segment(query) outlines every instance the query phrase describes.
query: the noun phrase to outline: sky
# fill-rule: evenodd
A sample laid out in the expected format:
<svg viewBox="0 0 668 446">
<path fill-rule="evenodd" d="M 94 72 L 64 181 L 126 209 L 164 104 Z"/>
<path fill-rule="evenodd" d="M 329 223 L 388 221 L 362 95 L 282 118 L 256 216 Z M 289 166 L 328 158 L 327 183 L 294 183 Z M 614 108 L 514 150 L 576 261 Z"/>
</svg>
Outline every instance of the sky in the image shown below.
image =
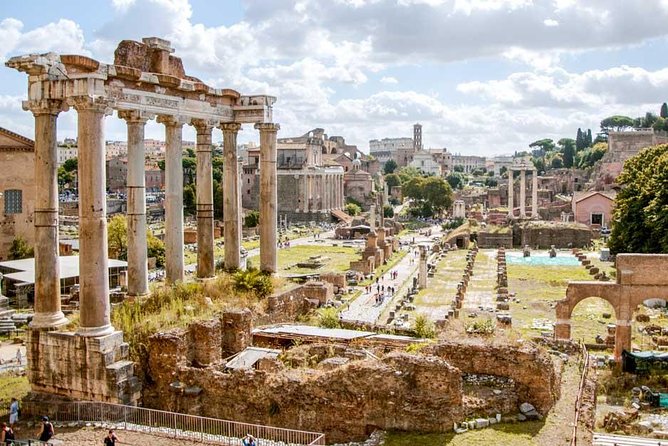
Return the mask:
<svg viewBox="0 0 668 446">
<path fill-rule="evenodd" d="M 611 115 L 642 116 L 647 110 L 658 114 L 662 102 L 668 101 L 668 0 L 66 0 L 0 1 L 0 126 L 33 138 L 33 116 L 20 107 L 27 94 L 27 75 L 3 66 L 8 57 L 30 53 L 82 54 L 110 64 L 118 41 L 156 35 L 171 41 L 187 72 L 214 87 L 235 89 L 243 94 L 269 94 L 277 97 L 273 119 L 282 126 L 278 137 L 298 136 L 318 126 L 367 152 L 369 139 L 412 136 L 413 123 L 422 123 L 425 148 L 445 148 L 454 153 L 491 156 L 525 150 L 532 141 L 544 138 L 574 137 L 578 128 L 598 130 L 601 119 Z M 58 121 L 59 139 L 76 136 L 76 111 L 61 114 Z M 105 140 L 126 140 L 124 123 L 112 115 L 105 120 Z M 163 126 L 151 121 L 146 128 L 146 138 L 165 139 Z M 239 136 L 239 142 L 258 141 L 258 133 L 246 124 Z M 185 126 L 184 139 L 195 140 L 194 128 Z M 214 141 L 222 139 L 220 131 L 214 131 Z"/>
</svg>

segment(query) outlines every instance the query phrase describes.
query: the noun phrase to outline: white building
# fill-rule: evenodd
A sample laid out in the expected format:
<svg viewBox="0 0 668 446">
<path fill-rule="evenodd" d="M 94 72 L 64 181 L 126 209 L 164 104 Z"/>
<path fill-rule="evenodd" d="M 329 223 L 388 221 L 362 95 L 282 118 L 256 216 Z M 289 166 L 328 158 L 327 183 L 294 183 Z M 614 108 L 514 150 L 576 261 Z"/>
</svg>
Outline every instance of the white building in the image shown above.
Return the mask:
<svg viewBox="0 0 668 446">
<path fill-rule="evenodd" d="M 441 165 L 435 161 L 431 153 L 427 151 L 419 151 L 414 153 L 413 160 L 409 164 L 410 167 L 414 167 L 418 169 L 424 173 L 430 175 L 441 176 L 442 172 Z"/>
<path fill-rule="evenodd" d="M 68 159 L 77 158 L 78 154 L 78 148 L 74 140 L 74 145 L 68 144 L 63 143 L 62 145 L 58 145 L 57 150 L 57 162 L 59 166 L 63 165 Z M 71 139 L 69 142 L 72 143 Z"/>
<path fill-rule="evenodd" d="M 123 141 L 106 141 L 106 155 L 107 159 L 117 157 L 123 157 L 127 155 L 127 142 Z"/>
<path fill-rule="evenodd" d="M 452 156 L 452 160 L 453 168 L 460 166 L 462 167 L 464 172 L 469 173 L 479 168 L 485 168 L 486 162 L 486 158 L 481 156 L 463 155 L 457 154 Z"/>
</svg>

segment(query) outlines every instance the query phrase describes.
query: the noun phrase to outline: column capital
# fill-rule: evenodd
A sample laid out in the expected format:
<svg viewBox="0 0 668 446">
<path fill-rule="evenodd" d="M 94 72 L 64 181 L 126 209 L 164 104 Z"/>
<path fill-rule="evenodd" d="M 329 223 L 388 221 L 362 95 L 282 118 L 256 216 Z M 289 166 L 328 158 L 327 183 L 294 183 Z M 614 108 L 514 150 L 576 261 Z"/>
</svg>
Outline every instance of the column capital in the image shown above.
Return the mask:
<svg viewBox="0 0 668 446">
<path fill-rule="evenodd" d="M 276 132 L 280 129 L 280 125 L 275 123 L 256 123 L 254 127 L 256 129 L 260 131 L 261 132 Z"/>
<path fill-rule="evenodd" d="M 216 125 L 216 121 L 204 119 L 192 119 L 191 124 L 196 130 L 198 134 L 202 133 L 209 134 L 211 133 L 213 129 Z"/>
<path fill-rule="evenodd" d="M 241 124 L 239 123 L 234 122 L 231 122 L 227 123 L 222 123 L 218 126 L 223 132 L 224 133 L 237 133 L 241 128 Z"/>
<path fill-rule="evenodd" d="M 181 116 L 165 115 L 158 115 L 157 122 L 165 125 L 166 126 L 182 126 L 190 123 L 190 118 L 185 117 Z"/>
<path fill-rule="evenodd" d="M 43 115 L 47 114 L 57 116 L 61 112 L 67 110 L 67 105 L 64 101 L 60 100 L 50 99 L 41 99 L 43 100 L 23 101 L 22 105 L 23 109 L 32 112 L 34 116 Z"/>
<path fill-rule="evenodd" d="M 68 97 L 67 100 L 68 105 L 73 106 L 78 111 L 90 111 L 102 113 L 109 116 L 112 113 L 113 101 L 107 98 L 101 97 L 93 97 L 86 95 L 82 95 L 80 96 L 76 96 Z"/>
<path fill-rule="evenodd" d="M 135 110 L 118 110 L 117 114 L 119 118 L 124 120 L 128 123 L 141 123 L 145 124 L 149 120 L 155 118 L 155 115 L 143 111 Z"/>
</svg>

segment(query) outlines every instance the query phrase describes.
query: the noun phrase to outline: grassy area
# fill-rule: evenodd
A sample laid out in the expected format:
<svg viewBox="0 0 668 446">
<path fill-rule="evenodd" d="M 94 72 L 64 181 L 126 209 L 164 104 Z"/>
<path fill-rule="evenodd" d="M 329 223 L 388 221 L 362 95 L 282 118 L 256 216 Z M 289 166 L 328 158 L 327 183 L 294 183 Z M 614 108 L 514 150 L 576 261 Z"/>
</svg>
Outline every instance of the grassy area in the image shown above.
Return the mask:
<svg viewBox="0 0 668 446">
<path fill-rule="evenodd" d="M 467 251 L 463 250 L 449 251 L 443 259 L 437 263 L 437 271 L 432 278 L 428 278 L 428 288 L 419 291 L 414 300 L 414 303 L 418 309 L 423 308 L 432 309 L 438 307 L 449 306 L 457 291 L 457 285 L 461 279 L 466 263 L 466 257 Z"/>
<path fill-rule="evenodd" d="M 26 375 L 21 375 L 13 373 L 7 373 L 0 375 L 0 404 L 3 407 L 9 407 L 12 397 L 17 398 L 19 401 L 27 395 L 30 390 L 28 379 Z"/>
<path fill-rule="evenodd" d="M 350 262 L 356 260 L 359 256 L 358 249 L 353 247 L 333 246 L 296 245 L 289 248 L 278 249 L 278 261 L 279 273 L 286 274 L 305 274 L 323 272 L 346 272 L 349 268 Z M 317 269 L 296 267 L 296 263 L 308 261 L 309 257 L 319 255 L 326 257 L 323 267 Z M 259 256 L 251 256 L 248 261 L 253 265 L 259 265 Z"/>
<path fill-rule="evenodd" d="M 538 421 L 513 424 L 499 424 L 492 428 L 471 431 L 464 434 L 457 435 L 453 433 L 443 434 L 414 434 L 395 432 L 388 433 L 385 446 L 447 445 L 456 446 L 480 446 L 484 445 L 505 446 L 539 446 L 533 439 L 545 423 Z"/>
<path fill-rule="evenodd" d="M 387 263 L 377 268 L 374 272 L 374 277 L 380 277 L 388 271 L 396 266 L 409 252 L 401 250 L 394 253 L 387 262 Z M 365 286 L 374 283 L 374 279 L 368 279 L 363 281 L 358 285 Z"/>
</svg>

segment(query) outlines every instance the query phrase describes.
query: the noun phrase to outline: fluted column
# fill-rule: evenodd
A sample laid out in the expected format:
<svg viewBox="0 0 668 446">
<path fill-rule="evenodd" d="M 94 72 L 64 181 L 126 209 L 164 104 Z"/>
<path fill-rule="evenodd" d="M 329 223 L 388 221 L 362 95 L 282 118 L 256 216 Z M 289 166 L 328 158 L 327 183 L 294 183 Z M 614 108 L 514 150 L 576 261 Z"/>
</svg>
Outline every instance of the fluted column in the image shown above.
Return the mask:
<svg viewBox="0 0 668 446">
<path fill-rule="evenodd" d="M 79 261 L 80 305 L 80 327 L 77 334 L 84 336 L 102 336 L 114 332 L 110 318 L 108 247 L 106 211 L 106 174 L 104 128 L 104 116 L 111 112 L 108 102 L 100 98 L 78 97 L 71 100 L 78 114 L 78 173 L 79 195 L 79 234 L 80 242 Z"/>
<path fill-rule="evenodd" d="M 538 179 L 537 170 L 532 170 L 532 218 L 539 218 L 539 214 L 538 209 L 539 211 L 538 200 Z"/>
<path fill-rule="evenodd" d="M 167 282 L 172 283 L 184 280 L 184 275 L 183 200 L 182 138 L 182 128 L 185 120 L 170 116 L 159 116 L 157 121 L 165 125 L 166 133 L 165 178 L 165 241 L 166 275 Z"/>
<path fill-rule="evenodd" d="M 196 200 L 197 236 L 197 278 L 201 279 L 214 277 L 215 273 L 214 257 L 213 198 L 212 157 L 212 131 L 214 126 L 212 122 L 204 120 L 194 120 L 192 124 L 196 130 Z"/>
<path fill-rule="evenodd" d="M 277 160 L 276 135 L 281 126 L 271 123 L 259 123 L 254 126 L 260 133 L 260 267 L 262 271 L 273 273 L 277 272 Z"/>
<path fill-rule="evenodd" d="M 144 296 L 149 293 L 148 280 L 148 272 L 146 226 L 145 181 L 145 150 L 144 145 L 145 125 L 149 118 L 139 111 L 118 111 L 118 117 L 125 120 L 127 125 L 128 156 L 127 183 L 127 239 L 128 281 L 127 290 L 129 296 Z"/>
<path fill-rule="evenodd" d="M 520 171 L 520 204 L 519 202 L 520 208 L 520 217 L 522 218 L 526 217 L 526 172 L 524 169 Z"/>
<path fill-rule="evenodd" d="M 241 124 L 235 123 L 226 123 L 221 125 L 224 138 L 224 169 L 223 176 L 224 188 L 223 193 L 224 207 L 223 211 L 225 244 L 224 257 L 225 268 L 229 270 L 240 268 L 241 264 L 240 250 L 241 246 L 241 210 L 239 206 L 240 192 L 238 163 L 237 160 L 237 134 L 241 127 Z M 261 165 L 260 175 L 262 179 L 263 167 Z"/>
<path fill-rule="evenodd" d="M 514 190 L 514 172 L 511 168 L 507 170 L 508 176 L 508 204 L 509 212 L 508 214 L 510 218 L 514 217 Z"/>
<path fill-rule="evenodd" d="M 26 103 L 26 107 L 33 113 L 35 120 L 35 163 L 34 167 L 35 177 L 35 205 L 34 214 L 35 244 L 34 248 L 35 264 L 34 316 L 30 325 L 33 328 L 47 328 L 60 326 L 69 322 L 61 310 L 59 264 L 58 217 L 57 152 L 57 117 L 62 109 L 62 101 L 44 100 Z"/>
</svg>

